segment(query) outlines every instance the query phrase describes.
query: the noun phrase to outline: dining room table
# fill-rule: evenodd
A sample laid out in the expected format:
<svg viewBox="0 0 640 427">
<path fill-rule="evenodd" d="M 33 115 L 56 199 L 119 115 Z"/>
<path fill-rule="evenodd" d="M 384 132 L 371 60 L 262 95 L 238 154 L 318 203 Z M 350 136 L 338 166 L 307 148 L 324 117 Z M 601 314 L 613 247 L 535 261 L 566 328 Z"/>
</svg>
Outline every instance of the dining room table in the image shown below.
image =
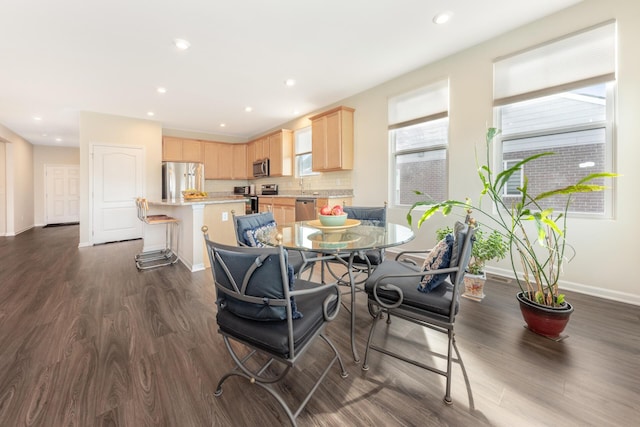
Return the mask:
<svg viewBox="0 0 640 427">
<path fill-rule="evenodd" d="M 271 246 L 282 245 L 285 249 L 316 253 L 308 258 L 309 262 L 321 262 L 331 259 L 346 261 L 346 266 L 349 279 L 347 283 L 350 289 L 351 298 L 350 309 L 351 322 L 350 329 L 351 345 L 354 360 L 357 364 L 360 360 L 356 346 L 355 328 L 356 312 L 356 297 L 357 285 L 353 266 L 356 256 L 364 259 L 366 251 L 377 249 L 382 249 L 402 245 L 412 240 L 415 236 L 411 228 L 401 224 L 387 222 L 379 226 L 367 224 L 365 220 L 347 219 L 343 225 L 337 226 L 325 226 L 318 220 L 298 221 L 289 223 L 279 224 L 273 229 L 268 230 L 258 237 L 262 243 Z"/>
</svg>

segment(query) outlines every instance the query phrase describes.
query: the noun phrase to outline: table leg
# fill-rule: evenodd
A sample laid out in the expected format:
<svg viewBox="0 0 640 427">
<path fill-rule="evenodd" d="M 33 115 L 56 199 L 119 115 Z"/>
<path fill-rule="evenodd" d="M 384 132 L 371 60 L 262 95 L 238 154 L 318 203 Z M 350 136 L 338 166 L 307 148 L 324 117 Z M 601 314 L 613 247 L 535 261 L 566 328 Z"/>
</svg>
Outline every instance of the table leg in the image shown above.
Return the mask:
<svg viewBox="0 0 640 427">
<path fill-rule="evenodd" d="M 353 271 L 353 260 L 356 252 L 351 252 L 349 258 L 348 265 L 349 283 L 351 290 L 351 343 L 352 351 L 355 363 L 359 363 L 360 359 L 356 348 L 355 335 L 356 297 L 356 290 L 355 279 Z"/>
</svg>

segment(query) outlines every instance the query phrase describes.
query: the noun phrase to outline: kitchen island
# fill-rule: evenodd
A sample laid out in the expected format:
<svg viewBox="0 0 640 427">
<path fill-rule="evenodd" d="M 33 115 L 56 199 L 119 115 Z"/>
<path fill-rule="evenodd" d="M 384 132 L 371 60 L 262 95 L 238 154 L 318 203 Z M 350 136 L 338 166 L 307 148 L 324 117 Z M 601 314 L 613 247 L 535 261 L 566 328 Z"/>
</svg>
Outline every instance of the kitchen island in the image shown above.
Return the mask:
<svg viewBox="0 0 640 427">
<path fill-rule="evenodd" d="M 245 214 L 245 201 L 243 197 L 230 196 L 189 200 L 180 199 L 173 201 L 168 200 L 154 201 L 149 201 L 149 214 L 165 214 L 180 220 L 180 230 L 178 255 L 183 264 L 193 272 L 205 269 L 210 265 L 206 253 L 201 227 L 206 224 L 209 229 L 209 237 L 218 242 L 232 245 L 236 243 L 235 234 L 232 219 L 232 210 L 239 214 Z M 151 226 L 144 224 L 143 233 L 144 251 L 163 249 L 165 242 L 165 229 L 161 226 Z"/>
</svg>

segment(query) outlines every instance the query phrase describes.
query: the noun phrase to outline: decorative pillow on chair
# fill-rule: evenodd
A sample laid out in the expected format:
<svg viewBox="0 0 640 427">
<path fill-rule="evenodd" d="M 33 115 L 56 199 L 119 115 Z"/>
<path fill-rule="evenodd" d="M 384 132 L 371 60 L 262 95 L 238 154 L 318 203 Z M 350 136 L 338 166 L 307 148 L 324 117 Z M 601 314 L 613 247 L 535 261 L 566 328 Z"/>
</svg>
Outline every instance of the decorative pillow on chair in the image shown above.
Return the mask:
<svg viewBox="0 0 640 427">
<path fill-rule="evenodd" d="M 429 253 L 423 264 L 423 271 L 437 270 L 443 268 L 449 268 L 454 240 L 453 235 L 449 234 L 440 241 Z M 441 273 L 439 274 L 425 275 L 422 280 L 417 289 L 422 292 L 427 293 L 433 290 L 444 282 L 449 273 Z"/>
<path fill-rule="evenodd" d="M 260 242 L 258 236 L 271 230 L 276 228 L 276 223 L 277 222 L 273 221 L 258 227 L 245 230 L 245 240 L 248 245 L 252 247 L 264 247 L 265 245 Z"/>
</svg>

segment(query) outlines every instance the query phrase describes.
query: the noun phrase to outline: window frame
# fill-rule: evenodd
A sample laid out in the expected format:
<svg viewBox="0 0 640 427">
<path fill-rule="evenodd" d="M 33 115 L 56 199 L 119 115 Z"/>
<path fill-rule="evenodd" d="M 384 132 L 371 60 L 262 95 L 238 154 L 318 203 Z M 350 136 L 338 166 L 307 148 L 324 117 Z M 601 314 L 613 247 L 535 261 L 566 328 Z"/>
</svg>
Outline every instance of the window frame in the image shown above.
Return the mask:
<svg viewBox="0 0 640 427">
<path fill-rule="evenodd" d="M 390 155 L 389 157 L 390 161 L 389 170 L 391 171 L 390 176 L 389 198 L 392 207 L 405 208 L 411 206 L 410 204 L 403 204 L 399 203 L 400 184 L 398 177 L 397 158 L 402 155 L 426 153 L 431 152 L 444 151 L 446 169 L 443 177 L 445 193 L 448 195 L 449 154 L 449 135 L 450 127 L 448 110 L 447 111 L 391 125 L 388 128 L 388 140 Z M 400 150 L 396 150 L 397 145 L 394 138 L 395 134 L 394 132 L 411 126 L 438 121 L 446 118 L 446 143 L 430 145 L 424 147 Z"/>
<path fill-rule="evenodd" d="M 604 129 L 605 138 L 604 157 L 604 171 L 615 171 L 615 125 L 616 121 L 615 110 L 617 84 L 616 80 L 605 82 L 606 115 L 605 119 L 579 125 L 552 127 L 541 130 L 512 133 L 505 135 L 501 133 L 496 137 L 493 156 L 494 164 L 501 165 L 501 169 L 496 171 L 496 175 L 505 169 L 503 148 L 505 141 L 536 137 L 542 137 L 552 135 L 590 130 Z M 611 187 L 604 191 L 604 206 L 602 212 L 588 212 L 568 211 L 567 216 L 574 218 L 613 219 L 615 211 L 613 182 L 609 178 L 605 185 Z M 494 119 L 498 129 L 502 129 L 502 107 L 512 104 L 506 103 L 494 107 Z M 550 93 L 542 93 L 537 96 L 516 100 L 512 103 L 542 98 L 551 95 Z M 568 88 L 555 94 L 569 92 L 573 89 L 578 89 L 586 86 L 575 88 Z M 552 147 L 549 151 L 553 151 Z"/>
<path fill-rule="evenodd" d="M 312 138 L 312 129 L 311 125 L 305 127 L 294 130 L 294 165 L 295 171 L 294 173 L 296 178 L 300 178 L 319 175 L 320 173 L 312 170 L 310 173 L 301 174 L 299 167 L 300 162 L 299 158 L 305 155 L 310 155 L 312 160 L 312 146 L 309 151 L 298 152 L 298 145 L 297 143 L 299 135 L 308 133 L 310 138 Z"/>
</svg>

